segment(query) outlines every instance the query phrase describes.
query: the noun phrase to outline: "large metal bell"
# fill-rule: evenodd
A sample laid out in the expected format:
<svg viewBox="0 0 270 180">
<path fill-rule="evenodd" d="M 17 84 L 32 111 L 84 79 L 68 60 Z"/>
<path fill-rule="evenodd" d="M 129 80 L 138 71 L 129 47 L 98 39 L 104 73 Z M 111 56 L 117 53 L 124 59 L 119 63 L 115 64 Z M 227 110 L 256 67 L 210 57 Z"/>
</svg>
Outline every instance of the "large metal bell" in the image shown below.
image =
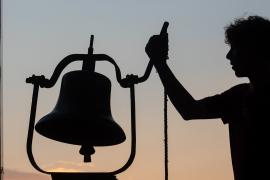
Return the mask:
<svg viewBox="0 0 270 180">
<path fill-rule="evenodd" d="M 49 114 L 45 116 L 36 124 L 35 129 L 42 135 L 51 139 L 62 142 L 72 144 L 86 146 L 106 146 L 115 145 L 123 142 L 126 138 L 124 132 L 118 124 L 113 119 L 110 106 L 110 99 L 111 83 L 109 79 L 103 75 L 95 72 L 83 71 L 72 71 L 63 76 L 59 98 L 55 108 Z"/>
</svg>

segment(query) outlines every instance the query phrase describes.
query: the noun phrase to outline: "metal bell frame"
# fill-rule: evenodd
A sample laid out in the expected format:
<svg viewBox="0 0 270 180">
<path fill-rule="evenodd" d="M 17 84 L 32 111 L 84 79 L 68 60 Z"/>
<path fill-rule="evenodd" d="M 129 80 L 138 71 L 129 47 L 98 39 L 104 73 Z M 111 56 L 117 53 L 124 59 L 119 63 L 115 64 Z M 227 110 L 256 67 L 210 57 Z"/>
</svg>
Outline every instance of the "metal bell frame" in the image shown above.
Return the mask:
<svg viewBox="0 0 270 180">
<path fill-rule="evenodd" d="M 75 178 L 86 179 L 89 177 L 94 177 L 93 179 L 106 176 L 113 177 L 118 174 L 123 172 L 128 169 L 134 160 L 136 152 L 136 122 L 135 99 L 135 84 L 141 83 L 147 80 L 151 72 L 153 66 L 152 63 L 149 63 L 143 76 L 139 77 L 136 75 L 131 74 L 126 76 L 126 78 L 122 78 L 120 69 L 116 63 L 113 58 L 105 54 L 93 54 L 93 42 L 95 36 L 91 35 L 90 45 L 88 49 L 88 54 L 73 54 L 69 55 L 62 60 L 60 62 L 56 67 L 50 79 L 46 79 L 43 75 L 39 76 L 33 75 L 26 79 L 26 83 L 33 84 L 33 89 L 31 109 L 30 116 L 28 132 L 27 141 L 27 154 L 31 164 L 38 171 L 52 176 L 52 179 L 67 179 L 74 176 Z M 33 155 L 32 150 L 32 145 L 36 113 L 38 96 L 39 91 L 39 87 L 44 88 L 49 88 L 53 87 L 56 83 L 60 75 L 66 66 L 75 61 L 83 61 L 82 69 L 94 71 L 95 67 L 95 63 L 98 61 L 105 61 L 109 62 L 114 65 L 116 74 L 116 78 L 121 87 L 130 89 L 131 116 L 131 150 L 129 158 L 127 162 L 120 168 L 114 171 L 110 172 L 49 172 L 44 170 L 38 166 Z"/>
</svg>

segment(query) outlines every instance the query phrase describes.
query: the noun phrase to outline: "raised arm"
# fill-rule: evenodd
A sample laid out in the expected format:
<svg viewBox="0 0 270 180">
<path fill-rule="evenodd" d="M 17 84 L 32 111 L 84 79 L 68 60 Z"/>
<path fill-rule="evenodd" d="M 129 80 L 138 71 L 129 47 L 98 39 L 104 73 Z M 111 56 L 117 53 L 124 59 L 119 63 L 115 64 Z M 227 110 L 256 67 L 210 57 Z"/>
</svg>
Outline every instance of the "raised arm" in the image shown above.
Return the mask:
<svg viewBox="0 0 270 180">
<path fill-rule="evenodd" d="M 165 88 L 172 103 L 177 110 L 185 120 L 196 119 L 202 119 L 219 118 L 220 113 L 210 108 L 209 104 L 205 101 L 195 100 L 190 94 L 176 78 L 173 73 L 167 65 L 166 60 L 168 53 L 168 35 L 164 36 L 156 35 L 151 37 L 147 45 L 146 46 L 145 50 L 157 71 L 162 82 L 162 83 Z"/>
</svg>

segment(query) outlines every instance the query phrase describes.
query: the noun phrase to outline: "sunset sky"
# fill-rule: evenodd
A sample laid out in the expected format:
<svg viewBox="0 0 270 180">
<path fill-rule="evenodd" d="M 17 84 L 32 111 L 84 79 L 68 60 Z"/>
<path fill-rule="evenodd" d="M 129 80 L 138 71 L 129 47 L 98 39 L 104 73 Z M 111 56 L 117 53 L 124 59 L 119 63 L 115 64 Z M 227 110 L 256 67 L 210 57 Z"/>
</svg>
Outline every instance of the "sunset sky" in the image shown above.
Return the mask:
<svg viewBox="0 0 270 180">
<path fill-rule="evenodd" d="M 46 179 L 50 178 L 39 173 L 30 165 L 26 152 L 26 142 L 33 85 L 25 84 L 25 79 L 33 74 L 42 75 L 50 78 L 56 65 L 67 55 L 79 53 L 87 53 L 90 35 L 95 35 L 94 48 L 94 53 L 103 53 L 113 57 L 121 69 L 123 76 L 130 73 L 142 75 L 148 62 L 148 58 L 144 51 L 144 47 L 151 35 L 158 34 L 164 21 L 169 21 L 169 59 L 168 63 L 175 75 L 196 99 L 222 92 L 234 85 L 243 82 L 247 82 L 247 79 L 237 79 L 225 57 L 229 48 L 224 42 L 224 27 L 238 17 L 244 17 L 254 14 L 270 18 L 270 0 L 264 0 L 132 0 L 75 0 L 3 0 L 3 18 L 3 112 L 4 134 L 4 156 L 5 180 Z M 169 102 L 168 112 L 169 124 L 169 179 L 194 180 L 233 180 L 228 133 L 228 126 L 223 124 L 220 119 L 188 121 L 184 121 Z M 121 88 L 116 81 L 114 67 L 106 62 L 97 62 L 96 71 L 107 76 L 112 82 L 111 103 L 112 113 L 115 120 L 124 130 L 128 139 L 122 144 L 110 147 L 98 147 L 92 158 L 93 162 L 85 165 L 81 156 L 78 152 L 80 147 L 61 143 L 45 138 L 35 132 L 33 144 L 34 156 L 41 167 L 49 171 L 109 171 L 117 169 L 123 165 L 128 158 L 130 150 L 130 113 L 129 90 Z M 157 74 L 154 69 L 149 79 L 145 82 L 136 86 L 137 130 L 137 153 L 134 162 L 128 170 L 117 176 L 119 180 L 138 180 L 142 179 L 157 180 L 164 180 L 163 151 L 163 88 Z M 36 121 L 51 111 L 58 97 L 61 79 L 56 84 L 52 89 L 40 89 Z M 80 69 L 81 63 L 77 62 L 69 65 L 62 74 L 72 70 Z"/>
</svg>

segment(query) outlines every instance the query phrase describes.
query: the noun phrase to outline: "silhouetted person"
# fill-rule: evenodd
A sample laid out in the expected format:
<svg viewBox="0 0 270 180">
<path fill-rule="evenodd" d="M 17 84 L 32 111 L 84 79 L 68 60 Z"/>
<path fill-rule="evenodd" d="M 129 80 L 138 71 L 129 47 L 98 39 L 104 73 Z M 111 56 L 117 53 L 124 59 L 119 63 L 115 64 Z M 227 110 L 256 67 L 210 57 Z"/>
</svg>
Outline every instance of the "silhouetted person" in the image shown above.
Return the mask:
<svg viewBox="0 0 270 180">
<path fill-rule="evenodd" d="M 168 36 L 162 36 L 156 35 L 151 37 L 145 49 L 156 69 L 164 86 L 173 105 L 185 120 L 198 119 L 202 119 L 221 118 L 224 124 L 229 124 L 229 131 L 232 162 L 235 180 L 252 180 L 268 179 L 270 170 L 269 159 L 269 153 L 270 137 L 269 139 L 270 127 L 269 125 L 270 117 L 270 21 L 264 18 L 257 16 L 250 16 L 246 18 L 237 19 L 225 29 L 225 42 L 230 45 L 230 49 L 226 57 L 230 62 L 237 77 L 247 77 L 251 82 L 237 85 L 222 93 L 199 100 L 195 100 L 179 82 L 175 77 L 166 63 L 166 59 L 168 51 Z"/>
</svg>

